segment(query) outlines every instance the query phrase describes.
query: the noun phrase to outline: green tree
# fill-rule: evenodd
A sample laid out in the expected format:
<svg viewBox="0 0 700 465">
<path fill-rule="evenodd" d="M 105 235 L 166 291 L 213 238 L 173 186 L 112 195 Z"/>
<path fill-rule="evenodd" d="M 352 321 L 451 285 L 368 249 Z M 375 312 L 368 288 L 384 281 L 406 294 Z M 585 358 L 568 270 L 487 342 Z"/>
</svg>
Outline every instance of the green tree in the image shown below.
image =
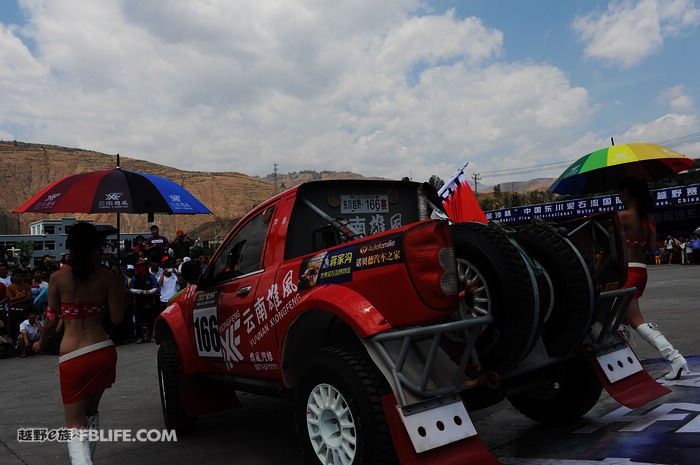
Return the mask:
<svg viewBox="0 0 700 465">
<path fill-rule="evenodd" d="M 501 190 L 501 186 L 502 185 L 498 184 L 494 186 L 493 191 L 494 194 L 496 198 L 500 199 L 500 198 L 502 194 Z"/>
<path fill-rule="evenodd" d="M 478 200 L 479 205 L 483 211 L 501 209 L 500 204 L 498 200 L 492 197 L 488 197 L 484 196 Z"/>
</svg>

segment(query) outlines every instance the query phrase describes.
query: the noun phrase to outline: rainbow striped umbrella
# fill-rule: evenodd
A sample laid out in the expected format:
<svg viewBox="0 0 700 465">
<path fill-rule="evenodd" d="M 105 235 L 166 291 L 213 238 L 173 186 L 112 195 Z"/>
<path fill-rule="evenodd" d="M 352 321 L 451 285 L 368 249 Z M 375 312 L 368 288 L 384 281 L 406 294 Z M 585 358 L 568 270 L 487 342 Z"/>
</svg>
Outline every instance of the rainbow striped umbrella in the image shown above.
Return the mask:
<svg viewBox="0 0 700 465">
<path fill-rule="evenodd" d="M 592 152 L 582 157 L 568 167 L 556 181 L 550 186 L 549 191 L 561 194 L 582 194 L 611 191 L 617 189 L 625 177 L 632 177 L 649 181 L 658 180 L 678 173 L 691 167 L 695 164 L 695 160 L 661 145 L 644 143 L 631 143 L 612 146 Z"/>
</svg>

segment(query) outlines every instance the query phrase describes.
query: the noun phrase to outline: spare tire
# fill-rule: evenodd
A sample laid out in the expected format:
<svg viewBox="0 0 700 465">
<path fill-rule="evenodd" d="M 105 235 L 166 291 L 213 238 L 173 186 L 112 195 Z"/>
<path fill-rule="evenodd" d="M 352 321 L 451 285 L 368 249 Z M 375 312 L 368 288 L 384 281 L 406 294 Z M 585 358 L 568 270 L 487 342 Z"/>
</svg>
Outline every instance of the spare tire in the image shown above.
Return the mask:
<svg viewBox="0 0 700 465">
<path fill-rule="evenodd" d="M 530 224 L 518 227 L 513 236 L 532 260 L 541 267 L 541 273 L 537 273 L 540 296 L 540 311 L 541 325 L 540 332 L 545 346 L 550 356 L 559 356 L 566 355 L 578 346 L 586 335 L 592 322 L 594 310 L 594 292 L 591 278 L 585 263 L 573 244 L 557 233 L 549 226 L 542 224 Z"/>
<path fill-rule="evenodd" d="M 533 346 L 538 329 L 538 292 L 533 271 L 503 230 L 494 225 L 473 222 L 453 224 L 451 228 L 456 257 L 461 298 L 467 313 L 463 317 L 491 315 L 495 321 L 481 333 L 476 342 L 476 351 L 480 361 L 482 371 L 492 371 L 503 374 L 515 367 L 525 356 Z"/>
</svg>

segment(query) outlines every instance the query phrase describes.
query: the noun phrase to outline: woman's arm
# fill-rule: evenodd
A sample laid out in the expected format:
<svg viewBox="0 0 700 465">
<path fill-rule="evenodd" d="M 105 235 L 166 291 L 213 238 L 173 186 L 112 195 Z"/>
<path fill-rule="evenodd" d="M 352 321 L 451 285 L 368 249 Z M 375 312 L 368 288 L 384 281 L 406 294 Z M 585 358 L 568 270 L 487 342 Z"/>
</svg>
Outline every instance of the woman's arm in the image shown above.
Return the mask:
<svg viewBox="0 0 700 465">
<path fill-rule="evenodd" d="M 108 285 L 107 296 L 107 307 L 109 312 L 110 320 L 113 325 L 120 325 L 124 317 L 124 305 L 125 301 L 124 297 L 126 290 L 123 282 L 120 277 L 112 273 L 107 272 L 107 281 Z"/>
<path fill-rule="evenodd" d="M 55 318 L 50 320 L 47 320 L 41 332 L 39 340 L 32 344 L 32 349 L 36 354 L 42 351 L 46 343 L 50 338 L 56 328 L 57 325 L 60 320 L 59 318 Z"/>
<path fill-rule="evenodd" d="M 657 241 L 656 224 L 654 216 L 652 214 L 648 214 L 648 220 L 650 228 L 649 239 L 647 243 L 647 247 L 649 251 L 653 254 L 656 248 Z"/>
</svg>

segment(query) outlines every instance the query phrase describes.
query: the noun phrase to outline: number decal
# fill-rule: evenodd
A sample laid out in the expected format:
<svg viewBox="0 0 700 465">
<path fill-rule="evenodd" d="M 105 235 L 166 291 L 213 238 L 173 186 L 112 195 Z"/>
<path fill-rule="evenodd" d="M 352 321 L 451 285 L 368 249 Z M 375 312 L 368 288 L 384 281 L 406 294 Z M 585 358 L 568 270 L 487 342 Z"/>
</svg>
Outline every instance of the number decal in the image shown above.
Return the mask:
<svg viewBox="0 0 700 465">
<path fill-rule="evenodd" d="M 375 213 L 389 213 L 389 206 L 388 195 L 384 194 L 355 194 L 347 195 L 341 194 L 341 202 L 340 209 L 342 214 Z"/>
<path fill-rule="evenodd" d="M 204 357 L 221 358 L 221 346 L 215 305 L 210 307 L 198 308 L 193 311 L 193 329 L 197 349 L 199 357 Z"/>
</svg>

